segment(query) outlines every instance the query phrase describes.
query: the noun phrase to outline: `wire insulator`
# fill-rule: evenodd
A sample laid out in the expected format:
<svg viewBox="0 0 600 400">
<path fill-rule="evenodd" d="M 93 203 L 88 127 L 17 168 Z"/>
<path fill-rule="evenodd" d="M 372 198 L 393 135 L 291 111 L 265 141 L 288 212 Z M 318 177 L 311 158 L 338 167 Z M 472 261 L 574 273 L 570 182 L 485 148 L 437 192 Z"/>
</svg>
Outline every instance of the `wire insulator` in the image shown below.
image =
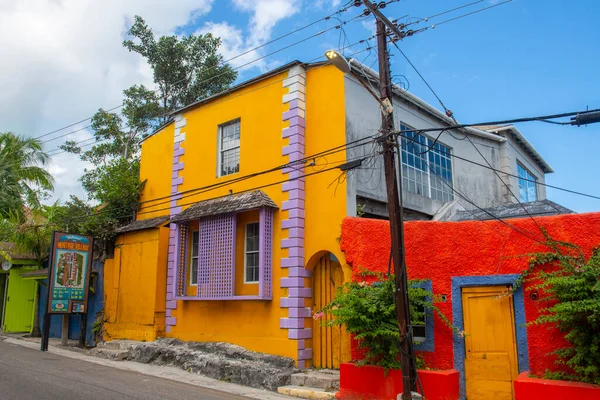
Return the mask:
<svg viewBox="0 0 600 400">
<path fill-rule="evenodd" d="M 354 6 L 356 7 L 360 7 L 362 5 L 362 1 L 360 0 L 355 0 L 354 2 Z"/>
<path fill-rule="evenodd" d="M 381 1 L 377 6 L 378 9 L 384 9 L 386 7 L 386 3 L 385 1 Z"/>
<path fill-rule="evenodd" d="M 372 12 L 368 9 L 365 9 L 363 15 L 365 16 L 369 16 L 371 13 Z"/>
<path fill-rule="evenodd" d="M 452 118 L 453 114 L 454 113 L 450 110 L 448 108 L 445 112 L 446 116 L 449 116 L 447 117 Z"/>
</svg>

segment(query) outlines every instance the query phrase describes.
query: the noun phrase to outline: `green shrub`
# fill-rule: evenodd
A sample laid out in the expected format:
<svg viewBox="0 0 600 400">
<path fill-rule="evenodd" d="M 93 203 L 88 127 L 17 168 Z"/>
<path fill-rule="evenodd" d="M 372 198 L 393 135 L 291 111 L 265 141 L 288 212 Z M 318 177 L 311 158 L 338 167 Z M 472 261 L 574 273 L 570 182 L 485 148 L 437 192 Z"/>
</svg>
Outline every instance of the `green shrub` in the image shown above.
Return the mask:
<svg viewBox="0 0 600 400">
<path fill-rule="evenodd" d="M 365 358 L 359 361 L 359 365 L 369 364 L 381 366 L 387 369 L 401 369 L 400 354 L 400 335 L 396 317 L 394 296 L 395 288 L 393 275 L 388 277 L 384 275 L 365 271 L 366 278 L 375 279 L 375 283 L 361 282 L 349 282 L 337 288 L 335 299 L 321 310 L 314 314 L 314 319 L 320 319 L 325 313 L 330 314 L 332 318 L 326 323 L 330 325 L 344 325 L 346 330 L 354 336 L 358 343 L 359 347 L 365 350 Z M 450 323 L 433 303 L 434 298 L 433 293 L 418 286 L 419 281 L 409 281 L 409 290 L 411 323 L 415 325 L 424 324 L 424 316 L 423 307 L 434 309 L 450 327 Z M 416 366 L 421 369 L 424 365 L 421 357 L 417 357 Z"/>
<path fill-rule="evenodd" d="M 590 258 L 586 260 L 580 249 L 573 245 L 562 243 L 563 251 L 556 246 L 554 252 L 537 254 L 532 257 L 529 268 L 523 274 L 515 286 L 519 286 L 525 281 L 531 282 L 530 290 L 538 290 L 542 306 L 539 317 L 528 325 L 547 325 L 551 329 L 556 328 L 563 332 L 570 345 L 559 349 L 554 353 L 558 356 L 557 365 L 568 367 L 569 372 L 546 372 L 546 378 L 573 380 L 596 384 L 600 384 L 600 248 L 595 248 Z"/>
</svg>

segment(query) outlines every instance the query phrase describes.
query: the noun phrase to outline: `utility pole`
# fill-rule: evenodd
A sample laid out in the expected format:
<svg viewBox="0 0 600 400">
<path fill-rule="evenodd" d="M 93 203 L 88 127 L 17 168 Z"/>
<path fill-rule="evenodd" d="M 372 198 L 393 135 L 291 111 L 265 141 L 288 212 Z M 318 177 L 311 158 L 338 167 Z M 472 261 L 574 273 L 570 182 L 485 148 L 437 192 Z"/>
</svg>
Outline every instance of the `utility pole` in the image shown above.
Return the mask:
<svg viewBox="0 0 600 400">
<path fill-rule="evenodd" d="M 395 298 L 396 312 L 400 337 L 400 344 L 403 384 L 402 400 L 412 399 L 412 393 L 416 388 L 416 371 L 412 346 L 411 333 L 407 331 L 411 325 L 408 294 L 408 282 L 406 270 L 404 240 L 403 212 L 401 192 L 402 188 L 402 181 L 397 179 L 394 153 L 395 149 L 395 139 L 391 136 L 394 131 L 394 125 L 392 101 L 393 93 L 387 47 L 387 39 L 386 28 L 375 5 L 368 0 L 363 0 L 364 5 L 377 16 L 377 33 L 379 68 L 379 77 L 380 99 L 388 106 L 382 109 L 382 122 L 381 129 L 387 196 L 387 206 L 389 217 L 395 280 Z"/>
</svg>

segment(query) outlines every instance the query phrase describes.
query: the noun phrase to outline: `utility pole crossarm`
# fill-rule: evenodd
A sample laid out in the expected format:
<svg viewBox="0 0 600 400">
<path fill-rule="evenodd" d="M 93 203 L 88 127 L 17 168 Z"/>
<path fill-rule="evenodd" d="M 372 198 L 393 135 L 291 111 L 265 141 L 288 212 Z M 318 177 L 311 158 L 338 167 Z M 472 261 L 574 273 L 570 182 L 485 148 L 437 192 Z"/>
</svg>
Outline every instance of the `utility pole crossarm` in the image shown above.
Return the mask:
<svg viewBox="0 0 600 400">
<path fill-rule="evenodd" d="M 393 22 L 390 21 L 384 14 L 379 11 L 378 6 L 374 4 L 367 0 L 363 0 L 364 5 L 372 12 L 378 21 L 380 21 L 398 37 L 400 38 L 404 36 L 402 33 Z"/>
</svg>

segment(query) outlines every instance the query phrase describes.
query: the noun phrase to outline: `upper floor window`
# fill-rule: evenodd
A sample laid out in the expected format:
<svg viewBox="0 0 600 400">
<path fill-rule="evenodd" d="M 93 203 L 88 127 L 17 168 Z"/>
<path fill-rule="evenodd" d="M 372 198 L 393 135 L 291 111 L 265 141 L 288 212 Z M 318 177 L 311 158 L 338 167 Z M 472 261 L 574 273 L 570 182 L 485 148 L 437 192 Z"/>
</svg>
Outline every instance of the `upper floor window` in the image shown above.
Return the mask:
<svg viewBox="0 0 600 400">
<path fill-rule="evenodd" d="M 405 131 L 402 138 L 402 166 L 403 188 L 409 192 L 418 194 L 444 202 L 453 200 L 452 163 L 450 152 L 450 148 L 438 142 L 434 144 L 434 139 L 407 130 L 411 129 L 401 124 L 401 130 Z"/>
<path fill-rule="evenodd" d="M 246 225 L 245 240 L 245 283 L 255 283 L 259 281 L 259 223 L 250 223 Z"/>
<path fill-rule="evenodd" d="M 524 167 L 519 163 L 517 163 L 519 188 L 519 196 L 521 202 L 531 202 L 537 200 L 537 179 L 529 170 Z"/>
<path fill-rule="evenodd" d="M 189 269 L 190 273 L 190 285 L 196 286 L 198 282 L 198 267 L 199 245 L 199 231 L 192 232 L 192 237 L 190 267 Z"/>
<path fill-rule="evenodd" d="M 240 154 L 240 119 L 233 121 L 219 126 L 219 131 L 218 168 L 218 176 L 223 176 L 239 172 Z"/>
</svg>

